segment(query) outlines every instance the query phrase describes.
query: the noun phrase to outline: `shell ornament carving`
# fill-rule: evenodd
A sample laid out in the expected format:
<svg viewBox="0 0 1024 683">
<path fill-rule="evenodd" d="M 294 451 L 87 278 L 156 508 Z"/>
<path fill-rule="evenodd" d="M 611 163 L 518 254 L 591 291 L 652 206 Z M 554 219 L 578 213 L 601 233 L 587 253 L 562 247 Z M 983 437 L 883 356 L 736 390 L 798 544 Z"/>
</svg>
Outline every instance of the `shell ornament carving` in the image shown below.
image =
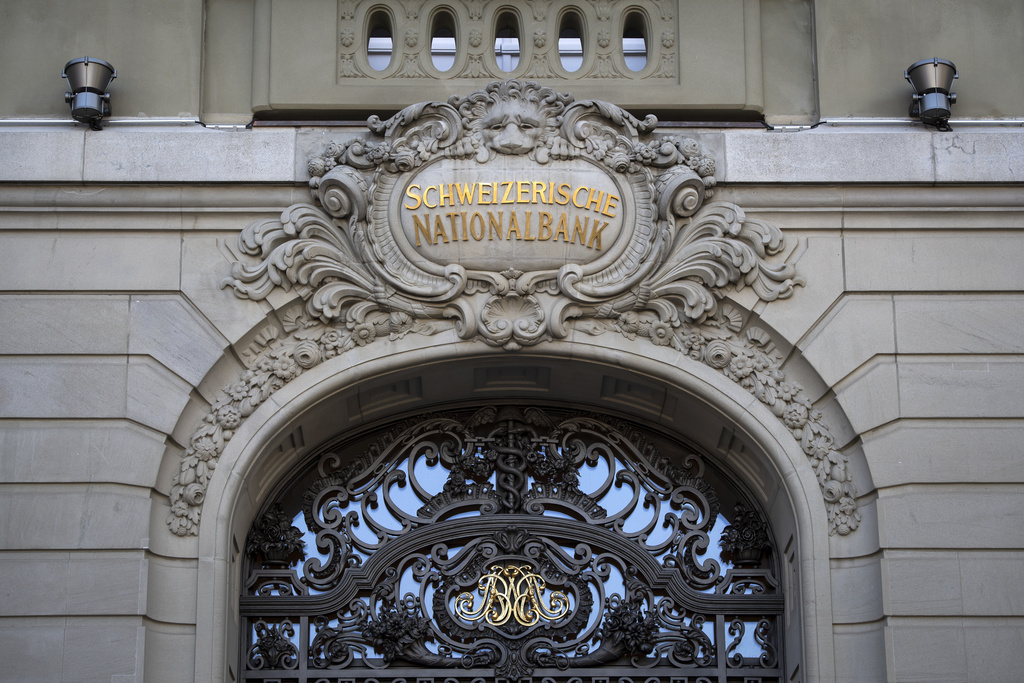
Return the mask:
<svg viewBox="0 0 1024 683">
<path fill-rule="evenodd" d="M 171 489 L 169 527 L 178 535 L 196 535 L 203 498 L 217 460 L 237 426 L 276 390 L 305 371 L 359 346 L 419 334 L 453 331 L 458 337 L 514 351 L 579 332 L 591 335 L 611 333 L 673 348 L 727 376 L 768 406 L 792 433 L 813 466 L 823 493 L 832 533 L 849 534 L 860 522 L 854 484 L 843 453 L 800 384 L 787 379 L 768 333 L 746 323 L 745 314 L 722 302 L 726 288 L 750 288 L 763 302 L 789 297 L 802 282 L 791 263 L 777 262 L 785 241 L 779 228 L 749 217 L 735 204 L 713 201 L 715 162 L 694 139 L 655 135 L 656 118 L 639 119 L 607 101 L 580 100 L 528 81 L 507 80 L 462 97 L 411 105 L 386 121 L 371 116 L 369 137 L 328 145 L 308 163 L 313 202 L 288 206 L 278 219 L 255 222 L 243 230 L 237 244 L 246 261 L 236 262 L 224 283 L 237 297 L 260 301 L 277 288 L 296 291 L 305 302 L 301 309 L 284 311 L 284 328 L 265 330 L 247 370 L 222 392 L 190 439 Z M 623 229 L 613 238 L 597 258 L 531 267 L 531 263 L 505 263 L 502 268 L 417 257 L 409 235 L 398 229 L 395 198 L 419 174 L 456 163 L 460 169 L 502 168 L 505 163 L 528 164 L 531 169 L 571 168 L 608 178 L 624 197 Z M 565 247 L 595 253 L 593 232 L 589 249 L 582 243 Z M 453 216 L 450 235 L 458 236 Z"/>
</svg>

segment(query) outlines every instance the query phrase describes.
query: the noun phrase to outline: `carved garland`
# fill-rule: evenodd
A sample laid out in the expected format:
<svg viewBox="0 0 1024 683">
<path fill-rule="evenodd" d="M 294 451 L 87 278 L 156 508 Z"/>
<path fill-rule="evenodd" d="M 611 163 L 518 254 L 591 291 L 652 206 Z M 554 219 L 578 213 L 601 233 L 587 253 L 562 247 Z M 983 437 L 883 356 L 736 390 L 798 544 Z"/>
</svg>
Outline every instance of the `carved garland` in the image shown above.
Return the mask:
<svg viewBox="0 0 1024 683">
<path fill-rule="evenodd" d="M 787 379 L 770 336 L 731 305 L 719 305 L 725 286 L 750 287 L 764 302 L 789 297 L 801 282 L 791 264 L 770 264 L 767 259 L 783 250 L 783 236 L 776 226 L 747 218 L 738 206 L 725 202 L 704 203 L 715 187 L 714 162 L 694 140 L 650 136 L 657 122 L 650 116 L 642 122 L 609 102 L 579 101 L 536 84 L 513 81 L 493 84 L 464 98 L 412 105 L 385 122 L 372 116 L 368 124 L 378 138 L 330 145 L 309 163 L 314 204 L 294 204 L 278 219 L 249 224 L 238 237 L 241 251 L 260 260 L 255 266 L 236 262 L 226 283 L 240 297 L 261 301 L 277 287 L 297 290 L 306 305 L 283 313 L 283 331 L 269 326 L 257 339 L 257 351 L 238 380 L 224 389 L 191 437 L 171 489 L 169 526 L 176 535 L 195 535 L 205 492 L 218 458 L 235 430 L 263 401 L 301 373 L 358 346 L 412 334 L 430 335 L 452 330 L 461 338 L 513 350 L 581 332 L 592 335 L 613 332 L 671 347 L 721 372 L 768 406 L 793 435 L 812 464 L 826 504 L 831 533 L 848 534 L 860 524 L 856 493 L 846 456 L 835 448 L 835 439 L 799 384 Z M 630 178 L 630 186 L 647 184 L 637 208 L 637 226 L 628 251 L 644 258 L 624 258 L 602 269 L 570 262 L 556 271 L 469 271 L 457 264 L 425 271 L 390 244 L 376 188 L 393 186 L 393 177 L 441 159 L 472 159 L 483 165 L 500 155 L 524 155 L 541 165 L 557 160 L 584 160 Z M 544 123 L 542 132 L 514 150 L 480 124 L 486 117 L 525 109 Z"/>
</svg>

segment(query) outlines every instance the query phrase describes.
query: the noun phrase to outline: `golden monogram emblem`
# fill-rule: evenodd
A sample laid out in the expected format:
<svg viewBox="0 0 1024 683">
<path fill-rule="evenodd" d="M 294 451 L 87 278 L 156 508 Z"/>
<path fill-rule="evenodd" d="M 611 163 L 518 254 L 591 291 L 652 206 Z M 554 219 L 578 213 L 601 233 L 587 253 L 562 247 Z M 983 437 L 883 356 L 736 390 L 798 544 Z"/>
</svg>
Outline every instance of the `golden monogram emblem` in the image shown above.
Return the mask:
<svg viewBox="0 0 1024 683">
<path fill-rule="evenodd" d="M 457 616 L 472 623 L 483 619 L 492 626 L 501 626 L 513 618 L 523 626 L 532 626 L 542 618 L 552 622 L 564 616 L 569 612 L 569 600 L 564 592 L 556 591 L 550 594 L 547 607 L 543 604 L 542 595 L 546 589 L 546 584 L 540 576 L 534 573 L 529 565 L 495 565 L 490 568 L 490 572 L 481 578 L 478 585 L 479 592 L 483 597 L 478 609 L 474 609 L 475 596 L 469 592 L 463 592 L 455 600 L 455 611 Z"/>
</svg>

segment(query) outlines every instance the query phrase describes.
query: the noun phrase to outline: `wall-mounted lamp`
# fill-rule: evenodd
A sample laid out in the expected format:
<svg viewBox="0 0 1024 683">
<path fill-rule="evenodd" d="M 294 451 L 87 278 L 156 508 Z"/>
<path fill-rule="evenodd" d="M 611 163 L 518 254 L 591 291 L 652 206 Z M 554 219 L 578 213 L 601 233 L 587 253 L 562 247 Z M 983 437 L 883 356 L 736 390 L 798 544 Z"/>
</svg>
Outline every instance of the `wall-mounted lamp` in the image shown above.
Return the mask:
<svg viewBox="0 0 1024 683">
<path fill-rule="evenodd" d="M 93 130 L 101 130 L 100 122 L 104 116 L 110 116 L 110 95 L 106 91 L 110 81 L 117 77 L 116 70 L 104 60 L 85 57 L 69 61 L 65 66 L 61 76 L 66 79 L 71 90 L 65 94 L 65 101 L 70 105 L 72 117 L 76 120 L 90 125 Z"/>
<path fill-rule="evenodd" d="M 943 59 L 933 58 L 916 62 L 905 71 L 905 78 L 915 90 L 909 116 L 920 117 L 923 124 L 936 126 L 940 130 L 950 130 L 948 122 L 951 106 L 956 100 L 956 93 L 950 93 L 953 81 L 960 76 L 953 62 Z"/>
</svg>

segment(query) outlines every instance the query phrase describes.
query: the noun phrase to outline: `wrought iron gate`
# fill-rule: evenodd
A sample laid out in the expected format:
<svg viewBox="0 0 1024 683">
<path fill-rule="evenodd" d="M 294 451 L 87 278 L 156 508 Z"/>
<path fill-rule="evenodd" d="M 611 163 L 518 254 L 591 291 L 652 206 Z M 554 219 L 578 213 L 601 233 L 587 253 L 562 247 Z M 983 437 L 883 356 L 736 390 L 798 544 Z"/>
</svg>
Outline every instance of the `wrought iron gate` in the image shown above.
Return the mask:
<svg viewBox="0 0 1024 683">
<path fill-rule="evenodd" d="M 507 406 L 426 416 L 395 425 L 355 454 L 339 448 L 322 454 L 313 470 L 257 516 L 248 539 L 240 608 L 243 626 L 241 681 L 465 683 L 494 680 L 605 683 L 610 681 L 741 682 L 783 680 L 780 640 L 783 603 L 769 528 L 747 502 L 721 510 L 719 495 L 706 478 L 703 458 L 684 449 L 664 455 L 639 429 L 604 416 Z M 742 498 L 730 489 L 728 501 Z"/>
</svg>

